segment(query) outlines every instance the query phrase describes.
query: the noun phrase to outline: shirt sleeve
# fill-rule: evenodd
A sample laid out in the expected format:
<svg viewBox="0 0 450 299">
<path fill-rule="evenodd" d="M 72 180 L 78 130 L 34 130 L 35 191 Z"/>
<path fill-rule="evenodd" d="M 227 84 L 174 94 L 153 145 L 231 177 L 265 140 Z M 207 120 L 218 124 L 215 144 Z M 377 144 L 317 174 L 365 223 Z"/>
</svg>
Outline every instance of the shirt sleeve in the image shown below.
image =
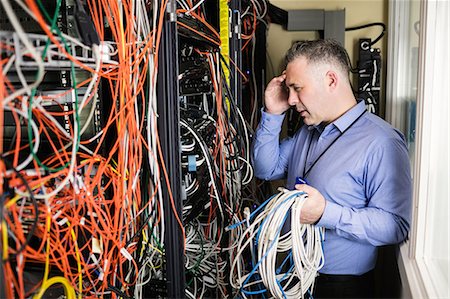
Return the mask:
<svg viewBox="0 0 450 299">
<path fill-rule="evenodd" d="M 253 143 L 252 160 L 255 176 L 261 179 L 268 180 L 280 179 L 285 177 L 288 164 L 288 158 L 292 149 L 293 143 L 293 138 L 286 138 L 280 144 L 279 137 L 285 114 L 280 115 L 270 114 L 263 111 L 262 112 L 261 120 L 255 133 L 255 137 Z"/>
<path fill-rule="evenodd" d="M 347 238 L 369 243 L 376 246 L 400 243 L 406 238 L 410 227 L 412 203 L 412 188 L 409 158 L 404 141 L 400 138 L 390 138 L 384 142 L 377 141 L 376 147 L 368 157 L 365 165 L 364 184 L 365 191 L 368 202 L 365 208 L 358 208 L 344 207 L 328 200 L 323 214 L 317 225 L 330 229 L 335 229 L 337 235 Z"/>
</svg>

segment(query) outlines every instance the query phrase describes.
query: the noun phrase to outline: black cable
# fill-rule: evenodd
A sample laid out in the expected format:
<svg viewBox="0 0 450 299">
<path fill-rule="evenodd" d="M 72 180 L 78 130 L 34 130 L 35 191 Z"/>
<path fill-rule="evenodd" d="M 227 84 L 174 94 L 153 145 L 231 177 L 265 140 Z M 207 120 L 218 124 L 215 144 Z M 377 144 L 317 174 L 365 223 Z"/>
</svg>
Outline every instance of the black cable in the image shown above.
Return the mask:
<svg viewBox="0 0 450 299">
<path fill-rule="evenodd" d="M 370 23 L 358 26 L 345 28 L 345 31 L 351 31 L 358 30 L 371 27 L 377 26 L 381 26 L 383 30 L 382 31 L 378 37 L 373 41 L 370 44 L 370 46 L 374 45 L 377 42 L 384 36 L 386 30 L 386 26 L 384 23 L 378 22 L 373 22 L 375 23 Z"/>
<path fill-rule="evenodd" d="M 288 22 L 288 12 L 268 2 L 268 16 L 271 23 L 273 23 L 281 25 L 286 27 Z"/>
<path fill-rule="evenodd" d="M 243 131 L 239 129 L 241 122 L 241 121 L 237 120 L 239 119 L 238 112 L 234 111 L 240 108 L 236 105 L 235 99 L 230 89 L 230 87 L 225 80 L 222 81 L 222 85 L 225 89 L 225 93 L 228 97 L 230 99 L 231 107 L 234 108 L 230 111 L 230 115 L 233 114 L 234 116 L 235 121 L 234 125 L 238 131 L 242 132 Z M 232 79 L 233 77 L 233 73 L 223 57 L 223 55 L 219 55 L 222 62 L 226 65 L 230 72 L 231 78 Z M 223 69 L 221 69 L 221 76 L 225 79 L 225 75 Z"/>
<path fill-rule="evenodd" d="M 123 297 L 125 299 L 132 299 L 134 298 L 129 296 L 123 292 L 118 288 L 110 284 L 108 284 L 108 286 L 107 290 L 111 291 L 115 293 L 121 297 Z"/>
<path fill-rule="evenodd" d="M 38 204 L 36 198 L 35 198 L 31 188 L 25 179 L 20 172 L 16 170 L 10 162 L 3 158 L 3 155 L 0 155 L 0 160 L 2 160 L 8 168 L 14 171 L 15 173 L 23 183 L 27 190 L 32 201 L 35 212 L 35 217 L 31 228 L 24 242 L 19 248 L 15 254 L 11 254 L 10 256 L 14 257 L 22 252 L 25 248 L 30 242 L 32 237 L 36 231 L 39 219 L 39 215 Z M 3 216 L 4 197 L 2 193 L 0 205 L 0 220 Z M 4 263 L 7 260 L 3 260 Z"/>
</svg>

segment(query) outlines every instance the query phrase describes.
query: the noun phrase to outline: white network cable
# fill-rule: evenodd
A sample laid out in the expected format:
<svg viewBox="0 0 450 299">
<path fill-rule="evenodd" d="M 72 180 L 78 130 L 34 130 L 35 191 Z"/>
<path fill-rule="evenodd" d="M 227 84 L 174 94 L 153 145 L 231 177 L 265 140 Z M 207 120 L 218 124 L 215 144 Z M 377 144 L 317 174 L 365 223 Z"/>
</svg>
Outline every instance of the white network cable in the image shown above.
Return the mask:
<svg viewBox="0 0 450 299">
<path fill-rule="evenodd" d="M 305 294 L 312 291 L 318 270 L 322 268 L 324 261 L 322 246 L 322 239 L 323 233 L 321 229 L 313 225 L 300 223 L 300 215 L 303 204 L 307 198 L 307 194 L 297 190 L 290 191 L 282 188 L 280 193 L 270 198 L 251 214 L 246 210 L 246 219 L 227 228 L 232 229 L 244 224 L 248 227 L 240 237 L 235 257 L 231 266 L 230 283 L 234 288 L 239 289 L 240 295 L 244 298 L 253 295 L 269 294 L 276 298 L 303 298 Z M 244 252 L 251 254 L 253 263 L 253 270 L 246 272 L 244 260 L 242 256 Z M 290 231 L 282 232 L 289 214 L 291 214 Z"/>
</svg>

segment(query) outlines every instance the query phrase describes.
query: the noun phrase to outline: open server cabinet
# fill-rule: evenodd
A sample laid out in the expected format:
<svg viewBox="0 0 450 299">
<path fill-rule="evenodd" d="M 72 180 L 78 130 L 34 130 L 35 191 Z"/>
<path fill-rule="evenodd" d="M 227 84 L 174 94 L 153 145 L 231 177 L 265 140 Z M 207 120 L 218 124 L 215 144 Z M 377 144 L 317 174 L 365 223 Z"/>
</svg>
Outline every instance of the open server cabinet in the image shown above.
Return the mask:
<svg viewBox="0 0 450 299">
<path fill-rule="evenodd" d="M 175 207 L 179 218 L 170 210 L 165 211 L 166 227 L 166 281 L 168 298 L 193 297 L 224 297 L 235 292 L 227 282 L 231 259 L 228 252 L 221 249 L 229 247 L 234 237 L 224 229 L 231 223 L 237 221 L 245 186 L 252 180 L 248 163 L 250 135 L 245 118 L 241 111 L 243 94 L 250 96 L 250 86 L 244 84 L 242 72 L 241 1 L 207 1 L 197 13 L 181 9 L 173 2 L 168 5 L 164 23 L 161 47 L 160 65 L 171 66 L 160 69 L 158 83 L 158 93 L 159 128 L 165 134 L 161 142 L 169 175 Z M 258 79 L 257 88 L 264 88 L 263 72 L 258 69 Z M 183 222 L 184 232 L 180 228 L 179 219 Z M 222 173 L 227 173 L 229 181 L 222 177 Z M 240 158 L 245 159 L 247 166 L 240 162 Z M 247 101 L 247 110 L 253 109 Z M 164 198 L 170 198 L 169 194 L 164 194 Z M 228 49 L 225 55 L 223 49 Z"/>
</svg>

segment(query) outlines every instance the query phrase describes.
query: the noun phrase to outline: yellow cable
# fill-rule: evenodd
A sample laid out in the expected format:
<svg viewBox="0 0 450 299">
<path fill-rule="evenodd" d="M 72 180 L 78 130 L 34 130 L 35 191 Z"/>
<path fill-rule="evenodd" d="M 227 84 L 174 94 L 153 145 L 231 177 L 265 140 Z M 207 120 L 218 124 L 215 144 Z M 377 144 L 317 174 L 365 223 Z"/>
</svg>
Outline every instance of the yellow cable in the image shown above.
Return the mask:
<svg viewBox="0 0 450 299">
<path fill-rule="evenodd" d="M 147 243 L 148 245 L 162 255 L 163 255 L 163 252 L 157 248 L 152 245 L 151 243 Z"/>
<path fill-rule="evenodd" d="M 46 219 L 46 226 L 48 234 L 47 238 L 46 249 L 46 253 L 45 268 L 44 272 L 43 285 L 47 282 L 48 278 L 49 270 L 49 266 L 50 248 L 50 226 L 51 222 L 50 211 L 48 211 Z"/>
<path fill-rule="evenodd" d="M 81 299 L 82 297 L 82 275 L 81 262 L 79 250 L 77 243 L 77 239 L 74 230 L 73 230 L 69 221 L 67 221 L 68 228 L 69 226 L 70 228 L 71 234 L 74 241 L 74 242 L 76 253 L 77 264 L 78 266 L 79 279 L 78 288 L 79 286 L 78 298 Z"/>
<path fill-rule="evenodd" d="M 7 260 L 8 258 L 8 241 L 7 226 L 5 221 L 3 219 L 1 224 L 2 228 L 2 240 L 3 252 L 2 257 L 3 255 L 3 260 Z M 0 273 L 0 275 L 3 275 L 3 273 Z"/>
<path fill-rule="evenodd" d="M 64 277 L 60 276 L 56 276 L 49 279 L 44 283 L 43 284 L 39 292 L 39 293 L 34 296 L 33 295 L 33 299 L 41 299 L 44 294 L 48 288 L 57 283 L 61 283 L 64 287 L 65 293 L 67 299 L 75 299 L 76 297 L 75 291 L 73 287 L 71 286 L 69 281 Z M 80 292 L 79 298 L 81 298 L 81 294 Z"/>
<path fill-rule="evenodd" d="M 220 21 L 220 30 L 221 48 L 221 52 L 227 64 L 229 65 L 229 25 L 230 27 L 229 19 L 229 15 L 228 0 L 220 0 L 219 9 L 220 17 L 219 15 Z M 222 63 L 225 80 L 226 80 L 228 84 L 230 83 L 229 72 L 228 68 Z"/>
<path fill-rule="evenodd" d="M 15 196 L 4 205 L 4 207 L 8 209 L 13 205 L 20 199 L 23 198 L 21 195 L 17 195 Z M 31 189 L 34 190 L 32 191 L 37 190 L 36 189 L 41 187 L 44 183 L 41 183 Z"/>
<path fill-rule="evenodd" d="M 120 177 L 122 176 L 119 172 L 119 171 L 109 164 L 108 163 L 108 167 L 116 174 Z M 113 159 L 111 159 L 112 162 L 117 169 L 118 165 L 117 162 Z M 129 174 L 128 169 L 125 169 L 125 174 L 128 176 Z M 128 177 L 126 177 L 125 176 L 124 180 L 128 180 Z"/>
<path fill-rule="evenodd" d="M 9 208 L 14 204 L 21 198 L 23 197 L 21 196 L 17 195 L 15 196 L 3 206 L 6 206 L 4 207 L 8 209 Z"/>
<path fill-rule="evenodd" d="M 65 288 L 65 292 L 67 299 L 75 299 L 76 297 L 75 291 L 68 280 L 64 277 L 60 276 L 56 276 L 48 279 L 49 271 L 50 243 L 50 236 L 48 236 L 46 246 L 46 255 L 44 275 L 43 282 L 41 287 L 39 293 L 34 296 L 33 295 L 33 299 L 41 299 L 47 289 L 54 284 L 61 283 Z M 76 236 L 74 231 L 71 227 L 69 221 L 67 221 L 68 226 L 70 229 L 72 237 L 75 243 L 76 253 L 79 275 L 79 285 L 80 291 L 77 297 L 81 299 L 82 285 L 82 278 L 81 265 L 79 251 L 76 240 Z M 46 228 L 48 233 L 50 234 L 51 222 L 50 211 L 49 211 L 46 218 Z"/>
<path fill-rule="evenodd" d="M 221 48 L 221 52 L 224 59 L 228 65 L 230 64 L 229 59 L 229 28 L 230 24 L 229 19 L 229 9 L 227 0 L 220 0 L 219 8 L 220 20 L 220 30 Z M 221 62 L 222 67 L 224 75 L 224 79 L 229 86 L 230 84 L 230 78 L 229 71 L 225 64 L 226 63 Z M 229 99 L 225 96 L 225 102 L 227 107 L 228 117 L 230 117 L 230 111 L 231 107 Z"/>
</svg>

